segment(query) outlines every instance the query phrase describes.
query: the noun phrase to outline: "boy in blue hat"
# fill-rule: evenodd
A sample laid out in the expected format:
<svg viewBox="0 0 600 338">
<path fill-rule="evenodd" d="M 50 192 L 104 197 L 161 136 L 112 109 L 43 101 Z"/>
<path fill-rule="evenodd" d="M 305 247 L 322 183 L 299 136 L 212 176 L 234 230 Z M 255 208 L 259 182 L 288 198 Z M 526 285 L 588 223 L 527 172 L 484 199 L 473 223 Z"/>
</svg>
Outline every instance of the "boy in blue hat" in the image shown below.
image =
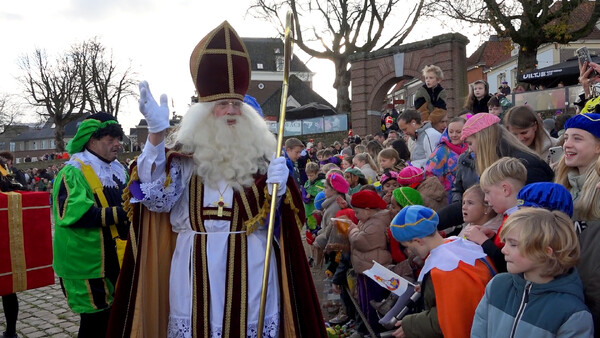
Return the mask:
<svg viewBox="0 0 600 338">
<path fill-rule="evenodd" d="M 396 326 L 400 326 L 394 334 L 395 337 L 444 337 L 449 338 L 469 336 L 475 310 L 484 292 L 486 285 L 495 273 L 481 247 L 461 238 L 445 239 L 437 232 L 438 216 L 432 209 L 422 206 L 415 205 L 405 207 L 394 218 L 391 224 L 392 236 L 414 254 L 426 261 L 417 279 L 424 299 L 424 311 L 406 316 Z"/>
</svg>

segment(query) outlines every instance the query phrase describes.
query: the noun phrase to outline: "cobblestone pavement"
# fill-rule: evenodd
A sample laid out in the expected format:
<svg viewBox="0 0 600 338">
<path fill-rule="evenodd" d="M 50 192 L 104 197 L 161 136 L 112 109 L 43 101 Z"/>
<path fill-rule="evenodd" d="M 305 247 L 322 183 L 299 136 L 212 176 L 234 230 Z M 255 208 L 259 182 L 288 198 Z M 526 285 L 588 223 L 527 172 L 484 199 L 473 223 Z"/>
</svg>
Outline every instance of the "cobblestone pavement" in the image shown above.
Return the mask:
<svg viewBox="0 0 600 338">
<path fill-rule="evenodd" d="M 19 312 L 17 326 L 17 332 L 19 337 L 28 338 L 51 337 L 63 338 L 68 337 L 76 337 L 78 332 L 80 319 L 78 315 L 74 313 L 69 309 L 57 278 L 54 285 L 26 291 L 17 294 L 19 301 Z M 325 278 L 324 269 L 315 268 L 311 270 L 317 293 L 323 304 L 324 290 L 323 279 Z M 0 335 L 5 329 L 6 321 L 2 307 L 0 305 Z M 323 310 L 323 314 L 326 320 L 336 315 Z M 307 253 L 309 252 L 307 245 L 306 247 Z"/>
<path fill-rule="evenodd" d="M 27 337 L 31 338 L 46 337 L 56 337 L 60 338 L 69 337 L 76 337 L 79 327 L 79 315 L 75 314 L 69 309 L 57 279 L 55 284 L 37 289 L 21 292 L 17 294 L 19 301 L 19 312 L 17 324 L 17 333 L 19 337 Z M 5 329 L 6 321 L 4 316 L 4 312 L 0 306 L 0 335 Z"/>
</svg>

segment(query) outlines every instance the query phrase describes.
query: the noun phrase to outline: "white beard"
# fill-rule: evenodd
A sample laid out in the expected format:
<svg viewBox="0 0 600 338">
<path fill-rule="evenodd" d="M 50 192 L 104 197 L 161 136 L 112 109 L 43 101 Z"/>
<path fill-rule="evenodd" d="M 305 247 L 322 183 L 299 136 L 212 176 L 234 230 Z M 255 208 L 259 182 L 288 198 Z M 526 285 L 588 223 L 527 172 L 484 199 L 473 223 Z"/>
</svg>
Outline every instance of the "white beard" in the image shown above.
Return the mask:
<svg viewBox="0 0 600 338">
<path fill-rule="evenodd" d="M 214 103 L 197 103 L 191 106 L 179 125 L 179 129 L 174 137 L 174 141 L 182 147 L 182 151 L 186 153 L 192 153 L 197 175 L 202 178 L 204 183 L 214 187 L 219 180 L 224 180 L 233 188 L 237 190 L 251 186 L 254 181 L 253 175 L 266 173 L 268 161 L 276 150 L 276 140 L 274 136 L 269 130 L 265 122 L 252 107 L 244 103 L 241 109 L 243 114 L 235 116 L 228 115 L 218 118 L 213 115 L 212 111 L 214 107 Z M 228 119 L 235 119 L 236 123 L 231 126 L 226 123 Z"/>
</svg>

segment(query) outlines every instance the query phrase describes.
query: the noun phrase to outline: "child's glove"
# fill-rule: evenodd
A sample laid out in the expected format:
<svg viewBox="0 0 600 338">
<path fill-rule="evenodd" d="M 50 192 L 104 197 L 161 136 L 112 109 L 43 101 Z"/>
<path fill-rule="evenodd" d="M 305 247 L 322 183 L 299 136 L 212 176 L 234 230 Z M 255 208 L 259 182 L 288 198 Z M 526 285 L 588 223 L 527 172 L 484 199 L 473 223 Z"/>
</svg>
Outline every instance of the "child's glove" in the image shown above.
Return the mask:
<svg viewBox="0 0 600 338">
<path fill-rule="evenodd" d="M 139 85 L 140 92 L 139 107 L 140 112 L 144 115 L 148 125 L 148 131 L 151 133 L 158 133 L 166 130 L 169 126 L 169 115 L 168 100 L 166 94 L 162 94 L 160 98 L 160 107 L 151 94 L 147 81 L 142 81 Z"/>
</svg>

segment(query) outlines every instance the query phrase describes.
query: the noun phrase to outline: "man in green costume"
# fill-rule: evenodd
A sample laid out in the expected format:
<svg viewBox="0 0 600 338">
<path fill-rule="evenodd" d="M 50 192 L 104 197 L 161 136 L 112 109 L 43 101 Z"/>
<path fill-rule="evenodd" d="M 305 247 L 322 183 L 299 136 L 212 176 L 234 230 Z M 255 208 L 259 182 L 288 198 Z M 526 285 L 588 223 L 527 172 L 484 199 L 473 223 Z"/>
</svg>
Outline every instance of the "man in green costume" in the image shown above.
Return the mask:
<svg viewBox="0 0 600 338">
<path fill-rule="evenodd" d="M 119 257 L 118 253 L 123 249 L 129 226 L 127 215 L 122 206 L 122 194 L 128 180 L 126 169 L 117 159 L 123 132 L 116 119 L 108 113 L 98 113 L 92 115 L 81 123 L 74 138 L 68 143 L 67 150 L 72 157 L 56 177 L 53 192 L 53 212 L 55 223 L 55 232 L 53 246 L 54 259 L 53 265 L 70 308 L 81 315 L 79 337 L 104 337 L 106 330 L 115 287 L 120 269 Z"/>
</svg>

